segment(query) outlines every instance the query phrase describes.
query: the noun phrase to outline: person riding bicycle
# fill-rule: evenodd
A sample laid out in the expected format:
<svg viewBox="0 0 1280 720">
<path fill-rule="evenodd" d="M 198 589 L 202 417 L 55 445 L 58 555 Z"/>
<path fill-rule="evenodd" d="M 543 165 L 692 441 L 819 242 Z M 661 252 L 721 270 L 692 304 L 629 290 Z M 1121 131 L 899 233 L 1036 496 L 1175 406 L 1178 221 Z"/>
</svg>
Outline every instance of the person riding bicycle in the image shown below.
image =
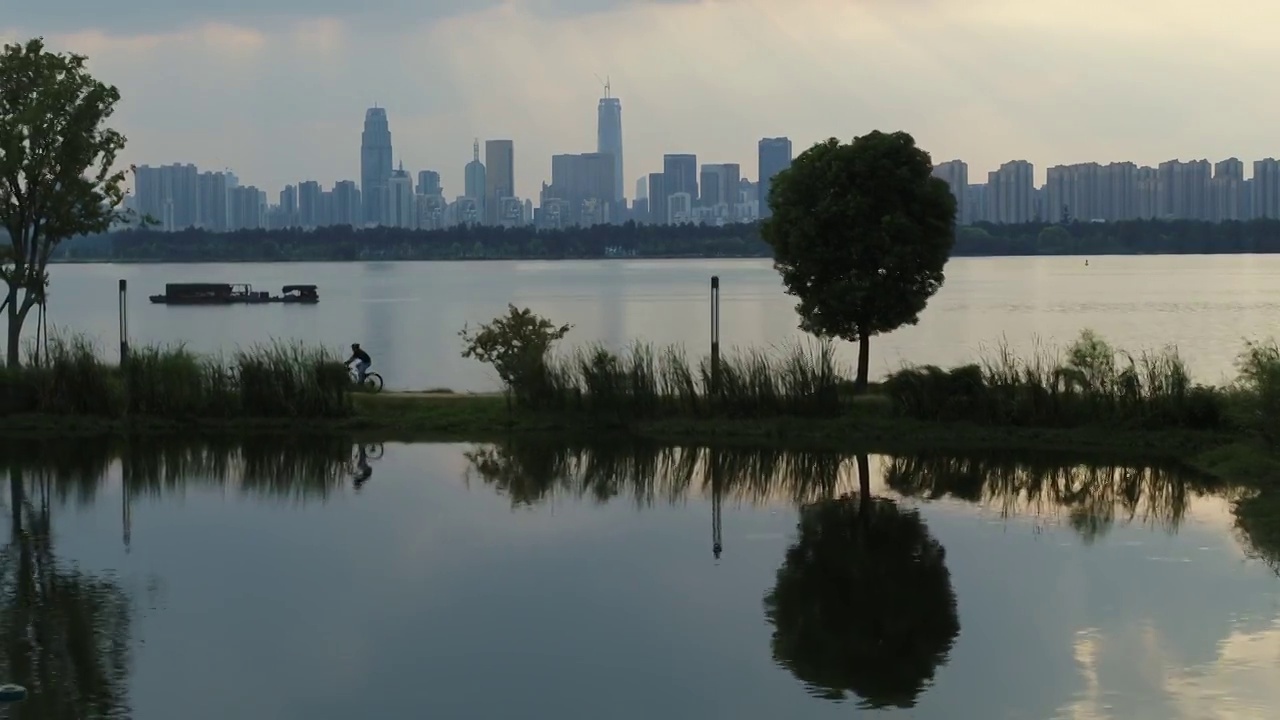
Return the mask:
<svg viewBox="0 0 1280 720">
<path fill-rule="evenodd" d="M 354 361 L 357 374 L 357 383 L 363 383 L 365 379 L 366 374 L 371 366 L 371 358 L 369 354 L 362 349 L 358 343 L 351 344 L 352 352 L 352 356 L 346 361 L 346 365 L 350 366 Z"/>
</svg>

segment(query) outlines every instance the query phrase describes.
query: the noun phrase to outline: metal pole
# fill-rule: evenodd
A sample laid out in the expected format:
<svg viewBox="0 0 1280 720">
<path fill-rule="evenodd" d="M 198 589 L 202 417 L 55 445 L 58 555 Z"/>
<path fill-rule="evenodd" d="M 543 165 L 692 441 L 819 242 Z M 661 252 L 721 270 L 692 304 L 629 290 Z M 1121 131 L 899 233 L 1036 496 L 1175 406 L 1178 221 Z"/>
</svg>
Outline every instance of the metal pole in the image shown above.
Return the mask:
<svg viewBox="0 0 1280 720">
<path fill-rule="evenodd" d="M 713 397 L 718 395 L 720 387 L 720 309 L 719 305 L 720 295 L 720 282 L 718 276 L 712 276 L 711 281 L 711 388 Z"/>
<path fill-rule="evenodd" d="M 128 355 L 128 335 L 127 312 L 127 280 L 120 278 L 118 287 L 119 291 L 118 305 L 119 311 L 120 358 L 120 362 L 122 365 L 127 361 Z"/>
</svg>

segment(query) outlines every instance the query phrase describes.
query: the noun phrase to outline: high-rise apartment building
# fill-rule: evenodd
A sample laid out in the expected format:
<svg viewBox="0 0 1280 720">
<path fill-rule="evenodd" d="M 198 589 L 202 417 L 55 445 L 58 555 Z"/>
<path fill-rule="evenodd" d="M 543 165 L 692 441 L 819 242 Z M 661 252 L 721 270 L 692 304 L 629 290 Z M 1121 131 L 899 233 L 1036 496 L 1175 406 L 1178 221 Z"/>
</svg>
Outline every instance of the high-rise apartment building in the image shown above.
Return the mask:
<svg viewBox="0 0 1280 720">
<path fill-rule="evenodd" d="M 616 196 L 605 199 L 620 209 L 624 198 L 624 180 L 622 122 L 622 111 L 620 99 L 610 95 L 608 82 L 606 85 L 606 96 L 600 99 L 598 107 L 597 138 L 597 153 L 613 155 L 614 178 L 612 184 Z"/>
<path fill-rule="evenodd" d="M 1244 196 L 1245 179 L 1244 174 L 1245 167 L 1242 161 L 1233 157 L 1213 164 L 1213 175 L 1209 187 L 1210 193 L 1207 219 L 1217 222 L 1239 220 L 1244 219 L 1244 211 L 1247 205 Z"/>
<path fill-rule="evenodd" d="M 773 178 L 780 172 L 790 167 L 793 159 L 792 143 L 789 138 L 783 137 L 761 139 L 758 144 L 758 195 L 759 217 L 764 220 L 772 215 L 768 205 L 768 200 Z"/>
<path fill-rule="evenodd" d="M 316 228 L 328 224 L 323 205 L 324 190 L 318 181 L 310 180 L 298 184 L 298 224 L 305 228 Z"/>
<path fill-rule="evenodd" d="M 515 197 L 514 182 L 514 143 L 510 140 L 488 140 L 485 144 L 485 223 L 491 225 L 500 225 L 502 220 L 510 217 L 511 213 L 502 205 L 505 199 Z"/>
<path fill-rule="evenodd" d="M 192 164 L 174 164 L 157 167 L 143 165 L 134 169 L 134 173 L 138 212 L 154 221 L 156 229 L 167 231 L 182 230 L 200 224 L 199 200 L 200 196 L 199 170 Z"/>
<path fill-rule="evenodd" d="M 988 174 L 988 189 L 986 195 L 986 214 L 988 222 L 1010 224 L 1031 222 L 1035 217 L 1035 204 L 1034 169 L 1031 163 L 1020 159 L 1002 164 L 999 169 Z"/>
<path fill-rule="evenodd" d="M 967 194 L 968 186 L 968 167 L 966 163 L 960 160 L 952 160 L 934 166 L 932 175 L 946 181 L 956 201 L 956 224 L 967 224 L 971 222 L 968 212 Z"/>
<path fill-rule="evenodd" d="M 361 191 L 363 198 L 363 212 L 362 223 L 367 224 L 376 224 L 381 220 L 383 211 L 387 203 L 387 194 L 393 169 L 392 154 L 392 139 L 386 110 L 375 106 L 366 111 L 361 146 Z"/>
<path fill-rule="evenodd" d="M 647 200 L 649 195 L 648 186 L 648 176 L 643 176 L 636 180 L 635 193 L 635 200 L 645 199 Z"/>
<path fill-rule="evenodd" d="M 299 196 L 298 187 L 290 184 L 285 186 L 279 194 L 279 202 L 277 207 L 278 215 L 278 227 L 293 227 L 299 225 L 299 216 L 298 212 L 299 202 Z"/>
<path fill-rule="evenodd" d="M 229 224 L 231 230 L 252 229 L 259 229 L 265 227 L 265 209 L 264 192 L 253 186 L 237 186 L 228 190 Z"/>
<path fill-rule="evenodd" d="M 1207 160 L 1183 162 L 1179 160 L 1172 160 L 1160 164 L 1157 169 L 1158 194 L 1157 199 L 1157 217 L 1161 219 L 1184 219 L 1207 220 L 1209 216 L 1209 205 L 1211 173 L 1211 166 Z"/>
<path fill-rule="evenodd" d="M 331 207 L 329 213 L 329 225 L 341 225 L 358 226 L 362 224 L 363 205 L 360 191 L 355 182 L 350 180 L 343 180 L 335 183 L 332 193 Z"/>
<path fill-rule="evenodd" d="M 1253 173 L 1250 190 L 1250 203 L 1251 207 L 1250 218 L 1280 218 L 1280 162 L 1272 158 L 1253 161 Z"/>
<path fill-rule="evenodd" d="M 199 214 L 197 220 L 197 226 L 213 232 L 225 232 L 228 228 L 228 212 L 227 195 L 228 187 L 226 175 L 220 172 L 201 172 L 198 178 L 198 200 Z"/>
</svg>

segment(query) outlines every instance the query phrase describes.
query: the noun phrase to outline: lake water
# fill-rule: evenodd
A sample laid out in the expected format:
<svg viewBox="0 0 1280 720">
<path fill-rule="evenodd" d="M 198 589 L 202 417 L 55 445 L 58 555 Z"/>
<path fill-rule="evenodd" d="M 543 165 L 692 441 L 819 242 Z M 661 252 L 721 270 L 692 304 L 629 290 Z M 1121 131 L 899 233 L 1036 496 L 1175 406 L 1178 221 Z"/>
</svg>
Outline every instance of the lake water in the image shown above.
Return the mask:
<svg viewBox="0 0 1280 720">
<path fill-rule="evenodd" d="M 988 459 L 867 457 L 868 504 L 860 500 L 858 457 L 745 451 L 400 444 L 371 447 L 365 461 L 372 474 L 357 489 L 349 474 L 353 447 L 343 439 L 283 447 L 262 440 L 260 446 L 192 449 L 83 443 L 0 454 L 21 489 L 23 536 L 6 535 L 0 566 L 0 662 L 4 679 L 27 683 L 36 691 L 17 717 L 248 718 L 693 718 L 1140 719 L 1263 718 L 1280 703 L 1274 672 L 1280 653 L 1280 582 L 1265 563 L 1246 554 L 1230 512 L 1231 493 L 1169 470 Z"/>
<path fill-rule="evenodd" d="M 160 265 L 61 265 L 53 267 L 48 316 L 52 325 L 92 335 L 112 350 L 118 344 L 117 279 L 129 280 L 129 320 L 132 342 L 182 342 L 202 351 L 227 351 L 276 338 L 298 338 L 344 350 L 353 341 L 367 347 L 390 388 L 417 389 L 440 387 L 473 391 L 494 390 L 496 381 L 485 366 L 461 358 L 457 334 L 464 324 L 486 322 L 513 303 L 575 327 L 565 342 L 625 345 L 637 339 L 686 346 L 691 354 L 704 355 L 708 346 L 710 276 L 722 278 L 722 342 L 725 347 L 776 344 L 798 339 L 793 299 L 783 294 L 778 276 L 766 260 L 624 261 L 540 262 Z M 873 346 L 873 372 L 881 375 L 908 362 L 950 365 L 973 360 L 982 348 L 1004 339 L 1024 352 L 1039 342 L 1063 346 L 1085 328 L 1092 328 L 1117 345 L 1134 351 L 1176 344 L 1199 380 L 1214 383 L 1234 374 L 1233 363 L 1246 338 L 1265 339 L 1275 335 L 1280 298 L 1280 256 L 1130 256 L 1083 258 L 961 258 L 948 263 L 946 284 L 916 325 L 878 339 Z M 320 286 L 321 302 L 315 306 L 166 307 L 148 302 L 167 282 L 247 282 L 276 293 L 284 284 L 311 283 Z M 851 362 L 856 354 L 846 346 L 843 358 Z"/>
</svg>

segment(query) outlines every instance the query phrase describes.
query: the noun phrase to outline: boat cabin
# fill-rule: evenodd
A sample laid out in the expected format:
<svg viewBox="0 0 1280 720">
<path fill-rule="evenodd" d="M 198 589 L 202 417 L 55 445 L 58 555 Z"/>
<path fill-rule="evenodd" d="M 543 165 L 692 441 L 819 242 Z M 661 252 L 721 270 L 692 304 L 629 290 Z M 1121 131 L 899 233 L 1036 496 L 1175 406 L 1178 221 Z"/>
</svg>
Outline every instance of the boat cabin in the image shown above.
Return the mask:
<svg viewBox="0 0 1280 720">
<path fill-rule="evenodd" d="M 287 285 L 282 288 L 282 299 L 286 302 L 317 302 L 318 298 L 317 285 Z"/>
</svg>

